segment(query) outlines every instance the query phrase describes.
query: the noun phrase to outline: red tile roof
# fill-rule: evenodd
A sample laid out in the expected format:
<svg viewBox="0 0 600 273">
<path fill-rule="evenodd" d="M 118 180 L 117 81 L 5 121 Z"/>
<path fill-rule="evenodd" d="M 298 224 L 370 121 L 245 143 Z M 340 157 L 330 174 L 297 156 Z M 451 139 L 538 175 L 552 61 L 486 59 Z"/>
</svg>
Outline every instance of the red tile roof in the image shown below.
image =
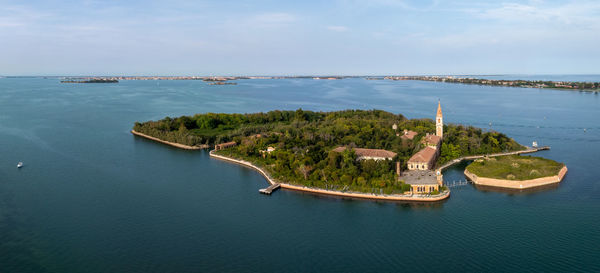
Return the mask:
<svg viewBox="0 0 600 273">
<path fill-rule="evenodd" d="M 430 134 L 425 136 L 424 141 L 426 145 L 430 145 L 435 146 L 439 145 L 441 141 L 441 137 L 440 137 L 436 135 Z"/>
<path fill-rule="evenodd" d="M 437 151 L 435 148 L 431 147 L 428 146 L 415 154 L 408 160 L 408 163 L 429 163 L 435 158 Z"/>
<path fill-rule="evenodd" d="M 225 148 L 233 146 L 237 145 L 236 144 L 236 142 L 234 141 L 230 141 L 232 142 L 228 142 L 215 145 L 218 146 L 220 148 Z"/>
<path fill-rule="evenodd" d="M 405 131 L 407 132 L 402 136 L 400 137 L 411 140 L 419 133 L 413 131 L 407 130 L 409 131 Z"/>
<path fill-rule="evenodd" d="M 353 149 L 358 157 L 373 157 L 386 158 L 391 159 L 396 156 L 396 153 L 389 151 L 381 149 L 371 149 L 357 148 L 353 148 Z M 338 152 L 342 152 L 346 150 L 346 147 L 338 147 L 333 150 L 333 151 Z"/>
</svg>

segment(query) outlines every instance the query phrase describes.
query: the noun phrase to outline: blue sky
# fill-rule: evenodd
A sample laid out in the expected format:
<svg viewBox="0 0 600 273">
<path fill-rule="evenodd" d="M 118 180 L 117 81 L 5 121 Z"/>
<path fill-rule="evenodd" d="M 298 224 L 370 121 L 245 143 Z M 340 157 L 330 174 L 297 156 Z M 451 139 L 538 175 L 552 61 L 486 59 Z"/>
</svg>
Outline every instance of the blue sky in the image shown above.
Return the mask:
<svg viewBox="0 0 600 273">
<path fill-rule="evenodd" d="M 281 75 L 326 74 L 366 75 L 391 74 L 600 74 L 600 1 L 476 1 L 382 0 L 360 1 L 349 0 L 329 1 L 271 1 L 265 0 L 243 1 L 8 1 L 0 0 L 0 75 Z"/>
</svg>

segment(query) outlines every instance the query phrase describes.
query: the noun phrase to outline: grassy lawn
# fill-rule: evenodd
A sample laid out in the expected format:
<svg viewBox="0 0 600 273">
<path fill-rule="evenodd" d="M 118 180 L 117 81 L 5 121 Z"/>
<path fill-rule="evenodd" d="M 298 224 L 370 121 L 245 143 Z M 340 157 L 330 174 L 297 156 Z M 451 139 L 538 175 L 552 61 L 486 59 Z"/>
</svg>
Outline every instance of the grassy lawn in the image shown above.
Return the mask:
<svg viewBox="0 0 600 273">
<path fill-rule="evenodd" d="M 564 164 L 552 160 L 539 157 L 512 155 L 510 156 L 495 157 L 486 159 L 478 159 L 467 167 L 468 171 L 480 177 L 514 180 L 526 180 L 544 177 L 557 175 Z"/>
</svg>

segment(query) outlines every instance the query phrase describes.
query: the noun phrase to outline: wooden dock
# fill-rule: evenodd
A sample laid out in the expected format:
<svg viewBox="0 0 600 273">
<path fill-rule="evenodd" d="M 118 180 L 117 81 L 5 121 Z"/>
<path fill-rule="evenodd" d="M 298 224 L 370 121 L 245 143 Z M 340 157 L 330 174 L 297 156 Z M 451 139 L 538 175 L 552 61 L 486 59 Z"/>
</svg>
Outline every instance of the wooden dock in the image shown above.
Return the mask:
<svg viewBox="0 0 600 273">
<path fill-rule="evenodd" d="M 266 188 L 262 189 L 259 190 L 260 193 L 269 195 L 274 191 L 279 188 L 280 188 L 281 185 L 279 183 L 275 183 Z"/>
</svg>

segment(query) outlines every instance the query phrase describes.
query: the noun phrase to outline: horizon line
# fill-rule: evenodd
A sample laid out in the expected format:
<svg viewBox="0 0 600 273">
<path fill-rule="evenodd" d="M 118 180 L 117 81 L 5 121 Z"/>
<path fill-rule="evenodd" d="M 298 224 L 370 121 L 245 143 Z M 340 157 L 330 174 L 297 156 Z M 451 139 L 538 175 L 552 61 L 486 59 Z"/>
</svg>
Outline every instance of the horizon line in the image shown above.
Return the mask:
<svg viewBox="0 0 600 273">
<path fill-rule="evenodd" d="M 577 75 L 582 76 L 600 76 L 600 73 L 561 73 L 553 74 L 543 73 L 539 74 L 531 73 L 497 73 L 475 74 L 466 73 L 450 74 L 422 74 L 418 73 L 416 74 L 266 74 L 244 75 L 239 74 L 219 75 L 203 75 L 181 74 L 172 74 L 168 75 L 150 74 L 146 75 L 140 74 L 133 74 L 129 75 L 123 74 L 103 74 L 78 75 L 72 74 L 58 75 L 42 74 L 34 75 L 36 74 L 26 75 L 0 75 L 0 77 L 375 77 L 418 76 L 508 76 L 517 75 L 540 76 L 551 76 L 566 75 L 573 76 Z"/>
</svg>

